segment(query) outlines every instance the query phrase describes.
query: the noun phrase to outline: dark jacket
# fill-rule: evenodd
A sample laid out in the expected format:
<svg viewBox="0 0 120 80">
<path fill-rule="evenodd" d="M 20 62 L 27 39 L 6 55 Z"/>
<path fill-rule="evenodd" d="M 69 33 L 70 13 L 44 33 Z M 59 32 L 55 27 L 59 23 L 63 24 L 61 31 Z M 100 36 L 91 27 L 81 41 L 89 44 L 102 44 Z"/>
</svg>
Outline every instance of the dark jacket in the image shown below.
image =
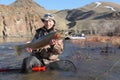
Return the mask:
<svg viewBox="0 0 120 80">
<path fill-rule="evenodd" d="M 43 27 L 36 30 L 36 33 L 33 39 L 33 40 L 36 39 L 37 39 L 51 32 L 52 32 L 56 30 L 54 28 L 47 30 L 43 25 Z"/>
</svg>

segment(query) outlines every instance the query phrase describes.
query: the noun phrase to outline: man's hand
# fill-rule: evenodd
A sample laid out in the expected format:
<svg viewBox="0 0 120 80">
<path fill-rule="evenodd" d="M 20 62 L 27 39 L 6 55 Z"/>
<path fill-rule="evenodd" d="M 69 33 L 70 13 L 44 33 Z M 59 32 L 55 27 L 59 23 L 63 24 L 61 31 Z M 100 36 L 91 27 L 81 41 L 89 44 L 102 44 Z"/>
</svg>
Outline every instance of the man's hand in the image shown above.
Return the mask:
<svg viewBox="0 0 120 80">
<path fill-rule="evenodd" d="M 32 52 L 32 49 L 28 47 L 24 49 L 26 50 L 24 51 L 28 52 Z M 29 41 L 25 43 L 30 43 L 32 41 Z"/>
<path fill-rule="evenodd" d="M 30 48 L 25 48 L 26 52 L 32 52 L 32 49 Z"/>
<path fill-rule="evenodd" d="M 55 45 L 56 43 L 56 39 L 52 39 L 50 42 L 50 45 Z"/>
</svg>

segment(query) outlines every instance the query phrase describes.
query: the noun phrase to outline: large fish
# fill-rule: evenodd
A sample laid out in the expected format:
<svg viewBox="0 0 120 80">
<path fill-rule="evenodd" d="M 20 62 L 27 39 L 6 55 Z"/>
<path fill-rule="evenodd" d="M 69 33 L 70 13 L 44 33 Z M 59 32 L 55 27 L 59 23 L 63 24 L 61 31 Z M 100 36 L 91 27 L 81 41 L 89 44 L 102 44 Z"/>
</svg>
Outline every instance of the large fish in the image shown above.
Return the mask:
<svg viewBox="0 0 120 80">
<path fill-rule="evenodd" d="M 17 54 L 20 55 L 22 52 L 22 50 L 28 47 L 32 49 L 33 50 L 42 48 L 49 44 L 51 40 L 56 38 L 56 39 L 60 37 L 60 35 L 56 32 L 52 32 L 48 34 L 42 37 L 41 37 L 38 39 L 32 42 L 19 45 L 16 45 L 15 48 Z"/>
</svg>

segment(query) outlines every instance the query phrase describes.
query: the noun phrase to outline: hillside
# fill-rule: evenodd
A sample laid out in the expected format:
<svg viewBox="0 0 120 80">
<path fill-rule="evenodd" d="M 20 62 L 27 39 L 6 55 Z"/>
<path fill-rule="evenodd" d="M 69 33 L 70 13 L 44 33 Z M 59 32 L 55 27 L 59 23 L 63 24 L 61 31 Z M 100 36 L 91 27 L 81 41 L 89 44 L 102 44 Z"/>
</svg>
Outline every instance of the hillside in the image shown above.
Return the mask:
<svg viewBox="0 0 120 80">
<path fill-rule="evenodd" d="M 111 33 L 118 34 L 116 30 L 117 30 L 119 29 L 120 31 L 119 27 L 120 23 L 119 25 L 120 21 L 119 22 L 120 18 L 120 5 L 115 3 L 107 2 L 94 2 L 92 3 L 87 5 L 80 8 L 78 8 L 70 10 L 63 10 L 58 12 L 57 14 L 60 16 L 63 14 L 66 14 L 62 17 L 65 19 L 69 21 L 71 23 L 68 23 L 70 29 L 71 29 L 78 33 L 84 32 L 86 34 L 99 34 L 103 35 Z M 101 28 L 102 26 L 102 30 Z"/>
<path fill-rule="evenodd" d="M 120 10 L 120 5 L 115 3 L 109 2 L 94 2 L 92 3 L 87 5 L 83 7 L 77 9 L 79 9 L 84 11 L 88 11 L 92 10 L 96 12 L 97 13 L 109 12 L 118 11 Z"/>
<path fill-rule="evenodd" d="M 16 0 L 16 1 L 9 5 L 0 5 L 0 36 L 4 38 L 9 37 L 29 37 L 33 35 L 34 35 L 36 29 L 42 26 L 43 24 L 41 21 L 41 15 L 42 17 L 44 13 L 52 13 L 55 17 L 57 22 L 56 27 L 56 29 L 62 30 L 67 30 L 73 33 L 75 33 L 74 32 L 78 34 L 82 33 L 94 35 L 105 35 L 110 33 L 120 35 L 120 31 L 119 33 L 120 27 L 119 29 L 120 23 L 120 5 L 115 3 L 107 2 L 94 2 L 92 3 L 79 8 L 73 9 L 68 9 L 57 11 L 59 10 L 47 10 L 43 7 L 38 4 L 32 0 Z"/>
<path fill-rule="evenodd" d="M 16 1 L 9 5 L 0 5 L 0 20 L 1 18 L 0 23 L 0 37 L 6 38 L 7 37 L 29 37 L 33 35 L 34 35 L 36 29 L 43 26 L 43 24 L 41 20 L 41 16 L 43 16 L 43 14 L 48 13 L 52 13 L 57 11 L 48 11 L 44 8 L 32 0 L 16 0 Z M 64 20 L 56 15 L 54 14 L 56 16 L 56 20 L 64 21 L 63 22 L 59 22 L 57 25 L 57 26 L 61 24 L 62 27 L 55 27 L 59 29 L 64 29 L 66 28 L 66 24 Z"/>
</svg>

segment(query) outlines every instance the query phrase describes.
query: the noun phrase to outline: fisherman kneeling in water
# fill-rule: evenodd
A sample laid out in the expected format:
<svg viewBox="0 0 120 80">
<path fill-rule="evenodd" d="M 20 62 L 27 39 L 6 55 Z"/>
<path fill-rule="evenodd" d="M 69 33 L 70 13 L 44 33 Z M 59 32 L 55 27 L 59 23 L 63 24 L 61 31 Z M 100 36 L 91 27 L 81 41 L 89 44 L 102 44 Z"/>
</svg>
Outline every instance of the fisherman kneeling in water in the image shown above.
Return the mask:
<svg viewBox="0 0 120 80">
<path fill-rule="evenodd" d="M 30 48 L 26 48 L 27 51 L 32 53 L 31 56 L 27 57 L 23 60 L 22 68 L 22 72 L 31 72 L 33 67 L 36 66 L 45 66 L 45 65 L 50 63 L 51 62 L 58 60 L 59 55 L 62 53 L 63 49 L 63 40 L 60 40 L 52 39 L 49 44 L 50 45 L 48 45 L 41 49 L 33 50 Z M 33 41 L 45 35 L 50 33 L 51 32 L 57 31 L 55 30 L 55 26 L 56 22 L 53 15 L 49 14 L 45 14 L 42 19 L 41 19 L 44 24 L 44 26 L 36 30 L 36 33 L 32 41 Z"/>
</svg>

